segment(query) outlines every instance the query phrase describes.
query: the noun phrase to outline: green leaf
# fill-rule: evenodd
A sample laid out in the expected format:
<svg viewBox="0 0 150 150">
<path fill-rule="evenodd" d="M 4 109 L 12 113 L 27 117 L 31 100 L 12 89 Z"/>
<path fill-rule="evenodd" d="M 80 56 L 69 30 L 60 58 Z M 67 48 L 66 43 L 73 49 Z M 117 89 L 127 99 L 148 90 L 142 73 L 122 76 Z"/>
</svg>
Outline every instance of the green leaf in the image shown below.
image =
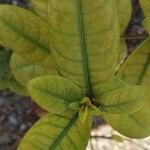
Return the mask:
<svg viewBox="0 0 150 150">
<path fill-rule="evenodd" d="M 123 137 L 122 137 L 118 135 L 112 135 L 112 139 L 118 142 L 119 142 L 123 143 L 124 141 Z"/>
<path fill-rule="evenodd" d="M 118 23 L 116 6 L 115 2 L 111 0 L 103 1 L 97 0 L 93 1 L 89 0 L 85 1 L 79 0 L 74 1 L 70 1 L 62 0 L 60 5 L 60 0 L 56 1 L 48 1 L 47 7 L 48 13 L 48 18 L 50 34 L 51 46 L 52 55 L 53 55 L 60 73 L 66 78 L 70 79 L 87 93 L 87 96 L 92 96 L 94 95 L 96 99 L 99 99 L 100 92 L 103 87 L 102 85 L 111 80 L 114 74 L 116 66 L 118 53 L 119 35 L 119 25 Z"/>
<path fill-rule="evenodd" d="M 136 139 L 144 138 L 150 135 L 150 111 L 149 107 L 150 105 L 150 101 L 147 101 L 144 106 L 144 107 L 139 110 L 138 112 L 134 113 L 131 115 L 116 115 L 105 113 L 103 111 L 103 117 L 113 128 L 122 134 L 128 137 L 133 138 L 138 138 Z"/>
<path fill-rule="evenodd" d="M 0 78 L 4 76 L 5 75 L 9 68 L 9 63 L 11 55 L 11 51 L 7 50 L 0 50 Z"/>
<path fill-rule="evenodd" d="M 82 124 L 83 123 L 84 123 L 89 116 L 90 115 L 89 112 L 90 108 L 92 105 L 90 99 L 87 97 L 85 97 L 85 99 L 84 97 L 80 103 L 79 112 L 79 118 Z"/>
<path fill-rule="evenodd" d="M 50 76 L 42 76 L 32 79 L 28 84 L 28 89 L 30 94 L 35 102 L 41 106 L 45 109 L 53 113 L 60 114 L 64 113 L 72 112 L 70 108 L 70 103 L 82 100 L 84 96 L 80 88 L 74 84 L 74 83 L 67 79 L 57 76 L 52 76 L 48 75 Z"/>
<path fill-rule="evenodd" d="M 148 39 L 147 39 L 130 55 L 126 61 L 121 67 L 118 72 L 117 76 L 127 83 L 131 84 L 132 85 L 150 85 L 150 53 L 149 48 L 150 50 L 150 40 Z"/>
<path fill-rule="evenodd" d="M 150 135 L 150 111 L 149 107 L 150 105 L 150 101 L 147 101 L 147 102 L 142 109 L 135 113 L 131 115 L 120 115 L 104 114 L 103 116 L 112 127 L 121 133 L 129 137 L 134 138 L 144 138 Z M 150 40 L 148 39 L 143 42 L 129 57 L 120 69 L 118 73 L 118 76 L 128 83 L 131 84 L 135 85 L 136 84 L 145 85 L 149 86 L 150 85 L 149 74 L 149 65 L 150 55 L 149 57 Z M 147 97 L 149 96 L 147 95 L 146 95 Z"/>
<path fill-rule="evenodd" d="M 150 33 L 150 16 L 146 18 L 142 23 L 142 24 L 148 33 Z"/>
<path fill-rule="evenodd" d="M 80 121 L 81 123 L 85 123 L 85 121 L 86 121 L 89 114 L 88 113 L 88 107 L 85 107 L 84 111 L 83 109 L 79 109 L 79 115 Z"/>
<path fill-rule="evenodd" d="M 116 77 L 115 78 L 114 76 L 113 81 L 108 82 L 104 87 L 104 91 L 103 89 L 101 96 L 102 95 L 106 93 L 111 92 L 113 90 L 121 88 L 126 86 L 128 84 L 125 83 L 121 80 Z"/>
<path fill-rule="evenodd" d="M 101 110 L 97 107 L 92 104 L 90 99 L 87 97 L 85 97 L 81 100 L 83 101 L 78 102 L 74 102 L 70 104 L 70 108 L 74 110 L 79 111 L 79 117 L 81 122 L 84 123 L 85 121 L 88 117 L 92 117 L 96 115 L 96 116 L 100 116 L 101 114 Z"/>
<path fill-rule="evenodd" d="M 12 77 L 8 82 L 8 87 L 10 90 L 10 91 L 14 92 L 19 95 L 22 96 L 29 96 L 29 94 L 25 86 L 23 86 L 19 83 L 18 82 L 13 76 Z"/>
<path fill-rule="evenodd" d="M 144 28 L 148 31 L 149 34 L 150 32 L 150 2 L 146 0 L 140 0 L 140 2 L 142 9 L 144 13 L 145 18 L 142 24 L 143 24 Z"/>
<path fill-rule="evenodd" d="M 116 0 L 118 9 L 119 20 L 120 26 L 120 34 L 121 36 L 124 35 L 125 30 L 126 30 L 131 18 L 132 10 L 131 0 Z M 119 65 L 120 63 L 125 57 L 127 53 L 127 47 L 126 43 L 124 39 L 120 39 L 119 53 L 118 60 Z"/>
<path fill-rule="evenodd" d="M 101 116 L 102 113 L 100 109 L 97 107 L 93 105 L 90 106 L 92 107 L 90 107 L 88 112 L 88 116 L 93 116 L 91 117 L 96 116 Z"/>
<path fill-rule="evenodd" d="M 122 62 L 122 60 L 123 62 L 125 58 L 126 58 L 128 51 L 127 45 L 125 40 L 124 39 L 120 39 L 119 53 L 118 58 L 118 66 L 119 64 L 119 67 Z"/>
<path fill-rule="evenodd" d="M 83 124 L 79 121 L 77 113 L 73 116 L 51 115 L 48 115 L 39 120 L 27 133 L 21 142 L 18 148 L 18 150 L 25 150 L 29 149 L 36 150 L 58 150 L 62 149 L 67 150 L 85 150 L 90 136 L 91 122 L 87 121 Z"/>
<path fill-rule="evenodd" d="M 47 23 L 45 22 L 39 17 L 29 11 L 25 10 L 25 9 L 14 6 L 4 5 L 0 5 L 0 34 L 1 32 L 0 39 L 0 43 L 4 46 L 9 48 L 13 50 L 17 53 L 19 54 L 26 59 L 39 63 L 45 67 L 52 69 L 54 65 L 52 62 L 52 58 L 50 53 L 48 37 L 48 30 Z"/>
<path fill-rule="evenodd" d="M 70 104 L 70 108 L 74 110 L 78 111 L 80 106 L 80 102 L 74 102 Z"/>
<path fill-rule="evenodd" d="M 44 19 L 46 20 L 47 19 L 46 10 L 46 0 L 30 0 L 32 4 L 32 6 L 34 10 L 37 14 L 38 15 Z"/>
<path fill-rule="evenodd" d="M 143 11 L 146 18 L 149 17 L 150 17 L 150 2 L 147 0 L 139 0 L 140 3 Z"/>
<path fill-rule="evenodd" d="M 118 9 L 118 13 L 119 17 L 120 27 L 121 29 L 120 30 L 121 34 L 123 34 L 128 25 L 131 18 L 132 10 L 131 0 L 116 0 Z"/>
<path fill-rule="evenodd" d="M 57 75 L 57 72 L 53 70 L 50 70 L 46 68 L 44 68 L 32 62 L 27 60 L 20 56 L 15 53 L 14 52 L 11 58 L 11 68 L 14 76 L 21 85 L 26 86 L 26 84 L 27 82 L 35 77 L 42 75 Z"/>
<path fill-rule="evenodd" d="M 11 55 L 11 51 L 7 50 L 4 50 L 4 48 L 1 48 L 0 53 L 0 90 L 4 90 L 8 88 L 9 81 L 11 78 L 12 77 L 10 68 L 9 64 Z"/>
<path fill-rule="evenodd" d="M 27 96 L 28 94 L 27 89 L 18 83 L 14 78 L 12 74 L 12 72 L 10 66 L 10 60 L 12 53 L 10 50 L 5 50 L 3 47 L 1 51 L 0 49 L 0 90 L 4 90 L 8 88 L 9 89 L 13 92 L 22 96 L 22 95 L 25 96 L 25 95 Z"/>
<path fill-rule="evenodd" d="M 149 91 L 150 89 L 140 86 L 128 86 L 114 90 L 103 95 L 101 99 L 101 104 L 100 109 L 103 111 L 113 114 L 131 114 L 138 111 L 139 110 L 144 106 L 147 101 L 149 101 L 149 95 L 150 97 Z"/>
</svg>

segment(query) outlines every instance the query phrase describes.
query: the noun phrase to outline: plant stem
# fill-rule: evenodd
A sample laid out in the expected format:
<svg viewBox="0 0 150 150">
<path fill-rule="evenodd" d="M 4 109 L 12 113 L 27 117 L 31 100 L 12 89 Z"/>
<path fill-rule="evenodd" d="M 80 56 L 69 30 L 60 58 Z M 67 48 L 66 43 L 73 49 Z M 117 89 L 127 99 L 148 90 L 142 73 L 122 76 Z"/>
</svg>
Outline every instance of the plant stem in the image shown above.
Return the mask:
<svg viewBox="0 0 150 150">
<path fill-rule="evenodd" d="M 97 136 L 91 136 L 91 139 L 111 139 L 109 140 L 114 139 L 110 136 L 111 137 L 103 136 L 99 136 L 95 135 Z"/>
</svg>

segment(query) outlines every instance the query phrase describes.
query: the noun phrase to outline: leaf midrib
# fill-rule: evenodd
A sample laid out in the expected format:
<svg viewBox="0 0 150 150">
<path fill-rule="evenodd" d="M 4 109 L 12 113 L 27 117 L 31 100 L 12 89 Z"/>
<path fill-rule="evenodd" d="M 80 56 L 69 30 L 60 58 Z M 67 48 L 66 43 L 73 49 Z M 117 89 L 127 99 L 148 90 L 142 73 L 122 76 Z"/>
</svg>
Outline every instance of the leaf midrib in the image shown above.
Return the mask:
<svg viewBox="0 0 150 150">
<path fill-rule="evenodd" d="M 52 145 L 50 146 L 49 150 L 55 150 L 58 145 L 58 143 L 60 143 L 63 138 L 66 134 L 67 132 L 68 134 L 68 132 L 72 127 L 75 123 L 78 117 L 78 113 L 76 113 L 69 122 L 64 129 L 54 141 Z"/>
<path fill-rule="evenodd" d="M 89 67 L 87 55 L 86 39 L 85 38 L 85 28 L 83 16 L 82 4 L 81 0 L 77 0 L 77 4 L 78 14 L 79 27 L 81 42 L 81 49 L 83 64 L 84 73 L 85 77 L 85 81 L 87 90 L 87 93 L 86 93 L 88 97 L 93 97 L 92 89 L 91 85 L 91 81 L 89 73 Z"/>
<path fill-rule="evenodd" d="M 64 101 L 64 103 L 69 103 L 71 101 L 68 97 L 67 98 L 63 96 L 53 92 L 51 91 L 52 92 L 49 91 L 39 87 L 34 86 L 32 84 L 28 83 L 28 86 L 31 87 L 32 89 L 39 91 L 39 92 L 42 92 L 45 93 L 46 95 L 49 95 L 50 97 L 55 97 L 55 98 L 58 98 L 60 100 Z M 68 99 L 67 99 L 68 98 Z"/>
<path fill-rule="evenodd" d="M 31 43 L 32 43 L 38 47 L 44 50 L 44 52 L 50 53 L 48 52 L 50 52 L 49 48 L 44 46 L 44 45 L 35 40 L 31 37 L 25 34 L 16 28 L 4 19 L 5 18 L 0 17 L 0 20 L 10 29 L 18 33 L 19 36 L 22 37 Z"/>
</svg>

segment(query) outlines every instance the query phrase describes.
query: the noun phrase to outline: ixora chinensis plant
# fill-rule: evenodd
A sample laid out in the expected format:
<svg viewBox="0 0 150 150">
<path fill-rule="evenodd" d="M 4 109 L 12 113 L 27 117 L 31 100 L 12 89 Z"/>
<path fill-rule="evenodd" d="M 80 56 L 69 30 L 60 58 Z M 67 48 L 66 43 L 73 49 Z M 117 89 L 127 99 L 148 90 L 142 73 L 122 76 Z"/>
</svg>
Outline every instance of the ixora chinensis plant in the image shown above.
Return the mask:
<svg viewBox="0 0 150 150">
<path fill-rule="evenodd" d="M 19 93 L 21 88 L 22 94 L 31 96 L 35 102 L 50 113 L 44 116 L 28 131 L 19 145 L 18 150 L 25 150 L 29 149 L 34 150 L 57 150 L 61 149 L 70 150 L 74 149 L 79 150 L 85 150 L 90 134 L 92 118 L 95 115 L 103 117 L 111 126 L 122 134 L 131 138 L 143 138 L 150 135 L 150 81 L 149 54 L 150 40 L 147 39 L 138 47 L 118 70 L 116 75 L 116 69 L 122 57 L 122 53 L 126 52 L 125 40 L 119 38 L 124 32 L 129 22 L 132 10 L 130 0 L 118 0 L 114 1 L 110 0 L 40 0 L 31 0 L 34 9 L 26 10 L 15 6 L 3 5 L 0 6 L 0 44 L 12 50 L 8 58 L 4 59 L 2 67 L 7 68 L 11 68 L 7 71 L 16 82 L 19 86 L 15 91 Z M 150 15 L 147 7 L 150 3 L 145 0 L 140 0 L 146 17 L 144 23 L 145 28 L 150 32 Z M 6 76 L 2 73 L 2 77 Z"/>
</svg>

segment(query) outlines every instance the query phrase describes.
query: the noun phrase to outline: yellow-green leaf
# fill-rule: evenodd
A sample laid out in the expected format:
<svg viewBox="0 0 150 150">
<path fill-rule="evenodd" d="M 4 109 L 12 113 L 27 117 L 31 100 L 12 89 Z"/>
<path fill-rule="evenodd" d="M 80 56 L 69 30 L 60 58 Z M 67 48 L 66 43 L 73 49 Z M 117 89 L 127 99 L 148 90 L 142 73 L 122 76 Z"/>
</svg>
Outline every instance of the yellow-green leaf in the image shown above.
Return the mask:
<svg viewBox="0 0 150 150">
<path fill-rule="evenodd" d="M 148 17 L 150 17 L 150 1 L 146 0 L 139 0 L 140 3 L 143 11 L 144 12 L 144 16 L 147 18 Z"/>
<path fill-rule="evenodd" d="M 81 109 L 83 108 L 79 109 L 79 118 L 81 123 L 84 123 L 87 119 L 89 114 L 88 109 L 88 107 L 85 107 L 85 109 Z"/>
<path fill-rule="evenodd" d="M 70 104 L 70 108 L 74 110 L 78 111 L 80 106 L 80 102 L 74 102 Z"/>
<path fill-rule="evenodd" d="M 120 69 L 118 73 L 118 76 L 126 82 L 133 85 L 137 85 L 136 84 L 149 86 L 150 84 L 150 79 L 149 81 L 150 74 L 149 76 L 150 72 L 149 64 L 150 58 L 149 52 L 150 46 L 150 40 L 148 39 L 147 39 L 132 53 Z M 105 114 L 104 117 L 110 125 L 114 126 L 112 127 L 114 128 L 121 133 L 132 138 L 143 138 L 150 135 L 150 111 L 149 107 L 150 105 L 150 101 L 147 101 L 143 108 L 137 112 L 131 115 L 117 115 Z M 149 97 L 147 93 L 147 98 Z"/>
<path fill-rule="evenodd" d="M 131 138 L 135 138 L 139 139 L 140 138 L 144 138 L 150 135 L 150 111 L 149 107 L 150 105 L 150 101 L 147 101 L 142 109 L 141 108 L 138 112 L 131 114 L 133 115 L 116 115 L 105 113 L 103 111 L 103 117 L 113 128 L 122 134 L 126 136 Z"/>
<path fill-rule="evenodd" d="M 131 18 L 132 10 L 131 0 L 116 0 L 118 9 L 119 20 L 120 26 L 120 35 L 123 36 L 125 31 L 126 30 Z M 119 53 L 118 62 L 119 63 L 124 59 L 127 53 L 127 47 L 126 43 L 124 39 L 120 39 Z"/>
<path fill-rule="evenodd" d="M 81 124 L 77 114 L 76 114 L 72 116 L 52 115 L 48 115 L 40 119 L 27 133 L 21 142 L 18 148 L 18 150 L 28 150 L 26 149 L 35 150 L 62 150 L 60 149 L 69 150 L 85 150 L 90 136 L 91 121 L 86 121 L 85 123 Z"/>
<path fill-rule="evenodd" d="M 117 76 L 126 82 L 132 85 L 150 85 L 150 52 L 150 40 L 148 39 L 147 39 L 130 55 L 126 61 L 121 67 L 118 72 Z"/>
<path fill-rule="evenodd" d="M 42 75 L 57 75 L 57 72 L 53 70 L 50 70 L 46 68 L 44 68 L 32 62 L 27 60 L 20 56 L 15 53 L 14 52 L 11 58 L 11 67 L 13 74 L 16 79 L 21 85 L 26 86 L 26 84 L 27 82 L 35 77 Z"/>
<path fill-rule="evenodd" d="M 119 64 L 119 67 L 122 62 L 122 60 L 123 62 L 126 57 L 128 52 L 127 50 L 128 50 L 126 42 L 124 39 L 120 39 L 119 53 L 118 58 L 118 66 Z"/>
<path fill-rule="evenodd" d="M 47 19 L 46 10 L 46 0 L 30 0 L 32 4 L 32 6 L 34 10 L 37 14 L 38 15 L 44 19 L 46 20 Z"/>
<path fill-rule="evenodd" d="M 140 0 L 140 2 L 142 9 L 144 13 L 145 18 L 142 24 L 143 24 L 144 28 L 148 31 L 149 34 L 150 32 L 150 2 L 147 0 Z"/>
<path fill-rule="evenodd" d="M 89 0 L 84 1 L 80 0 L 73 1 L 59 0 L 53 1 L 49 0 L 47 5 L 48 11 L 48 18 L 50 34 L 51 48 L 52 54 L 56 62 L 58 68 L 63 76 L 71 80 L 81 88 L 90 96 L 94 95 L 98 100 L 100 92 L 103 87 L 102 85 L 111 80 L 114 74 L 116 66 L 118 53 L 119 35 L 119 27 L 117 14 L 117 10 L 115 1 L 109 0 L 106 1 L 96 0 L 93 1 Z"/>
<path fill-rule="evenodd" d="M 13 50 L 17 53 L 21 55 L 23 57 L 27 59 L 35 62 L 50 68 L 50 69 L 54 66 L 51 62 L 52 58 L 50 54 L 49 44 L 48 39 L 48 30 L 47 23 L 45 22 L 39 17 L 27 10 L 14 6 L 4 5 L 0 5 L 0 34 L 1 32 L 0 38 L 0 42 L 3 46 L 8 47 Z"/>
<path fill-rule="evenodd" d="M 101 110 L 112 114 L 131 114 L 138 111 L 139 110 L 144 106 L 147 101 L 149 101 L 150 94 L 149 93 L 150 88 L 146 88 L 141 86 L 124 86 L 126 87 L 119 88 L 115 90 L 113 90 L 105 94 L 103 94 L 100 103 L 101 101 L 101 107 L 100 105 Z"/>
<path fill-rule="evenodd" d="M 69 112 L 73 109 L 70 109 L 70 103 L 82 100 L 84 96 L 80 88 L 72 82 L 70 80 L 57 76 L 52 76 L 49 75 L 45 76 L 40 76 L 33 79 L 28 83 L 28 89 L 31 96 L 35 102 L 50 112 L 60 114 Z"/>
<path fill-rule="evenodd" d="M 22 84 L 18 83 L 18 82 L 13 76 L 8 82 L 8 88 L 9 88 L 11 92 L 15 92 L 17 94 L 21 96 L 29 96 L 29 94 L 26 87 L 21 85 Z"/>
<path fill-rule="evenodd" d="M 146 32 L 147 30 L 149 34 L 150 32 L 150 16 L 146 18 L 142 23 L 144 27 L 146 30 Z"/>
<path fill-rule="evenodd" d="M 104 86 L 104 90 L 103 90 L 101 95 L 105 94 L 112 91 L 113 90 L 124 87 L 128 84 L 125 83 L 121 80 L 116 77 L 115 78 L 114 76 L 113 81 L 109 82 Z"/>
<path fill-rule="evenodd" d="M 120 24 L 120 30 L 121 34 L 123 34 L 127 27 L 131 18 L 132 10 L 131 0 L 116 0 L 118 9 L 119 20 Z"/>
</svg>

